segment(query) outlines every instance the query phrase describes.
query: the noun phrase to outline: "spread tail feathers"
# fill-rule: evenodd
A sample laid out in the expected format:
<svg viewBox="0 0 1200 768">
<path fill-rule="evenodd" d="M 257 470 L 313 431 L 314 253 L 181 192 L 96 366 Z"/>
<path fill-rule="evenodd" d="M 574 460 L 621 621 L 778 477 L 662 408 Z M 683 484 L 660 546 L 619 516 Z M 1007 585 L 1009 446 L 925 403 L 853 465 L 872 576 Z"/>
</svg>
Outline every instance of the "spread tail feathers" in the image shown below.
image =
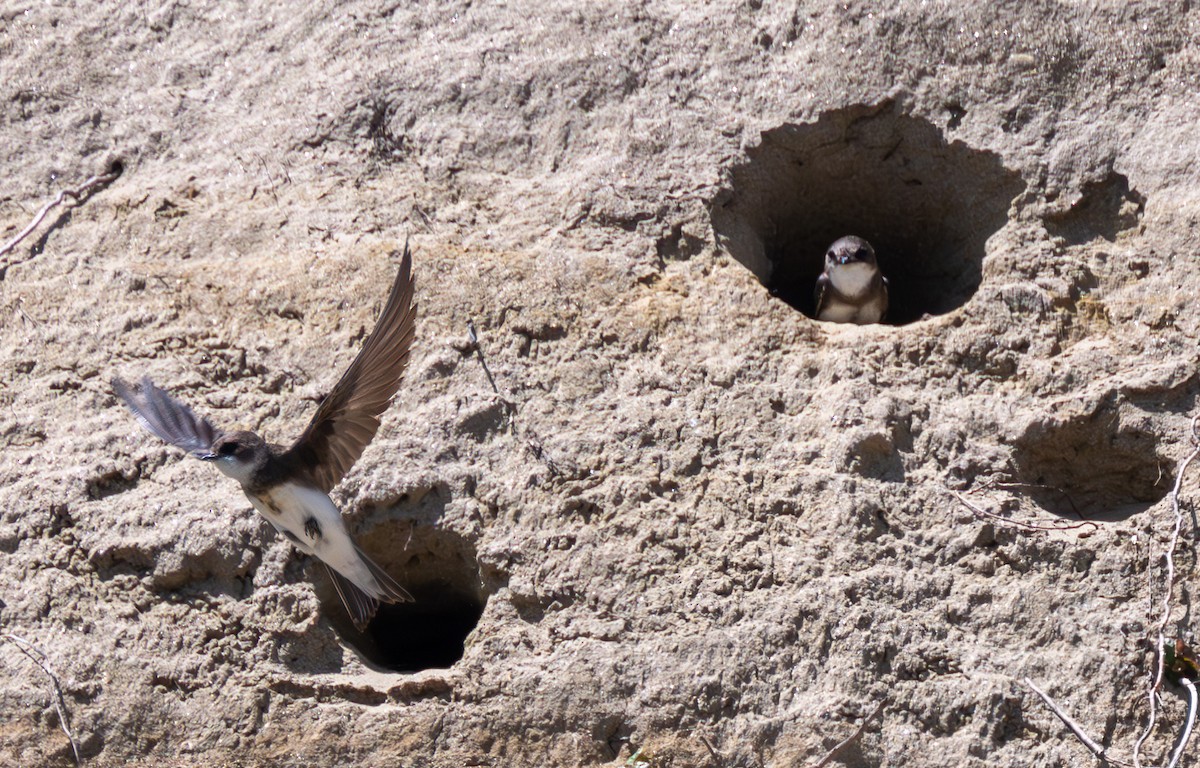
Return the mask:
<svg viewBox="0 0 1200 768">
<path fill-rule="evenodd" d="M 412 595 L 360 550 L 357 551 L 382 590 L 382 594 L 372 597 L 332 568 L 326 567 L 336 590 L 357 629 L 363 631 L 375 615 L 381 601 L 390 604 L 413 601 Z"/>
<path fill-rule="evenodd" d="M 415 600 L 410 593 L 364 553 L 356 547 L 358 553 L 381 588 L 383 594 L 376 597 L 381 601 L 391 603 L 413 602 Z"/>
<path fill-rule="evenodd" d="M 355 585 L 332 568 L 326 565 L 326 569 L 338 594 L 346 608 L 356 628 L 360 631 L 364 631 L 378 609 L 379 601 L 369 596 Z"/>
</svg>

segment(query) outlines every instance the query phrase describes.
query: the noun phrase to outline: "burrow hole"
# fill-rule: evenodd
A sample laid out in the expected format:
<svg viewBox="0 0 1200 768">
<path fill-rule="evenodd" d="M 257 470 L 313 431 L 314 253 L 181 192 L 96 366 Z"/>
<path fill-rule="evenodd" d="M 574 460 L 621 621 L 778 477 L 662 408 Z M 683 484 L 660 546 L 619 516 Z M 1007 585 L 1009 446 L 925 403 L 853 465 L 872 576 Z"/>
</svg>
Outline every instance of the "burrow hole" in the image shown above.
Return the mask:
<svg viewBox="0 0 1200 768">
<path fill-rule="evenodd" d="M 323 568 L 314 568 L 313 579 L 323 612 L 339 635 L 374 666 L 398 672 L 414 672 L 426 669 L 450 667 L 463 656 L 465 640 L 481 618 L 487 597 L 473 545 L 461 536 L 430 525 L 417 525 L 401 520 L 385 522 L 358 534 L 356 538 L 361 549 L 408 590 L 414 598 L 414 602 L 394 605 L 383 604 L 364 632 L 355 628 Z"/>
<path fill-rule="evenodd" d="M 1136 229 L 1142 220 L 1147 200 L 1145 196 L 1130 186 L 1128 178 L 1116 172 L 1110 172 L 1104 179 L 1085 184 L 1078 200 L 1068 209 L 1048 215 L 1045 220 L 1046 229 L 1050 234 L 1061 238 L 1069 245 L 1078 245 L 1100 239 L 1113 243 L 1121 233 Z"/>
<path fill-rule="evenodd" d="M 811 318 L 814 314 L 814 289 L 829 245 L 844 235 L 859 235 L 873 245 L 889 285 L 890 307 L 885 321 L 896 326 L 954 310 L 967 302 L 980 286 L 987 239 L 1006 224 L 1011 203 L 1025 188 L 1018 173 L 1006 169 L 996 154 L 974 149 L 958 141 L 948 143 L 940 130 L 927 120 L 903 114 L 896 104 L 888 102 L 878 106 L 855 106 L 822 114 L 813 124 L 787 124 L 761 134 L 761 144 L 748 150 L 746 159 L 729 170 L 725 186 L 714 199 L 711 221 L 719 244 L 753 273 L 771 292 Z"/>
<path fill-rule="evenodd" d="M 1126 405 L 1121 407 L 1106 406 L 1089 415 L 1033 423 L 1016 442 L 1013 456 L 1018 480 L 1037 504 L 1051 513 L 1072 519 L 1121 520 L 1145 510 L 1165 497 L 1172 487 L 1175 461 L 1159 452 L 1159 441 L 1148 415 L 1135 407 Z"/>
</svg>

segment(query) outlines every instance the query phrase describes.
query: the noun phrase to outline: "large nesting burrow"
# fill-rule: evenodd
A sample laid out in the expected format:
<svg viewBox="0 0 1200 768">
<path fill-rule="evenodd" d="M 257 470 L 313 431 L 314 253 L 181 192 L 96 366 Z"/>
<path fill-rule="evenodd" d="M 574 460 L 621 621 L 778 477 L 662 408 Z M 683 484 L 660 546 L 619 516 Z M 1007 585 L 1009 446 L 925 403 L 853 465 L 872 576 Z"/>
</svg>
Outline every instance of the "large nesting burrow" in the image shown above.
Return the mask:
<svg viewBox="0 0 1200 768">
<path fill-rule="evenodd" d="M 862 236 L 874 246 L 883 274 L 889 279 L 890 308 L 885 321 L 896 326 L 950 311 L 965 304 L 980 287 L 987 240 L 1008 222 L 1010 205 L 1025 187 L 1018 174 L 1005 168 L 997 155 L 955 141 L 948 143 L 939 128 L 922 118 L 902 114 L 898 106 L 890 103 L 875 107 L 857 106 L 825 113 L 814 123 L 784 126 L 762 133 L 761 144 L 748 150 L 746 159 L 729 170 L 724 188 L 712 202 L 712 223 L 719 245 L 750 270 L 773 293 L 810 317 L 814 316 L 814 288 L 830 244 L 846 234 Z"/>
<path fill-rule="evenodd" d="M 413 595 L 414 602 L 394 605 L 381 605 L 377 614 L 363 632 L 355 628 L 323 568 L 314 569 L 314 582 L 326 616 L 338 634 L 368 662 L 380 668 L 398 672 L 412 672 L 434 668 L 448 668 L 462 657 L 466 638 L 478 622 L 487 601 L 474 546 L 461 536 L 429 525 L 414 526 L 405 520 L 383 523 L 358 535 L 359 546 Z"/>
<path fill-rule="evenodd" d="M 1051 513 L 1074 519 L 1121 520 L 1145 510 L 1165 497 L 1171 491 L 1176 462 L 1160 452 L 1159 439 L 1143 420 L 1112 406 L 1105 406 L 1088 415 L 1036 422 L 1015 442 L 1013 459 L 1017 477 L 1037 504 Z"/>
</svg>

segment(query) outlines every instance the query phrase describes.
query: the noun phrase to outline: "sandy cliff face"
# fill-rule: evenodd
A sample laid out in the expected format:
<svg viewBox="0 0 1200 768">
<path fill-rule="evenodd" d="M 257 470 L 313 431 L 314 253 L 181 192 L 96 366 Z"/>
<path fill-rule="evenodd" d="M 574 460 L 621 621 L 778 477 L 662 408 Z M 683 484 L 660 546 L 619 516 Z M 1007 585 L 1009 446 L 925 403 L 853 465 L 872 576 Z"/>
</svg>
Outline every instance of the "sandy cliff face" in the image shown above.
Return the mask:
<svg viewBox="0 0 1200 768">
<path fill-rule="evenodd" d="M 793 766 L 816 761 L 883 701 L 885 709 L 833 763 L 852 766 L 1079 766 L 1091 758 L 1021 681 L 1031 677 L 1122 760 L 1144 727 L 1175 475 L 1187 453 L 1197 394 L 1200 186 L 1200 12 L 1190 4 L 901 2 L 884 11 L 869 3 L 364 3 L 10 4 L 0 10 L 0 240 L 12 239 L 46 201 L 120 161 L 121 175 L 75 207 L 59 207 L 0 266 L 0 628 L 39 647 L 60 680 L 73 734 L 91 765 L 612 765 L 638 757 L 650 766 Z M 221 425 L 246 425 L 281 443 L 297 436 L 369 331 L 398 264 L 392 250 L 412 236 L 421 309 L 413 367 L 376 440 L 334 495 L 367 550 L 420 598 L 356 635 L 319 572 L 255 515 L 235 484 L 144 434 L 111 393 L 110 378 L 148 375 Z M 850 232 L 870 239 L 893 286 L 893 325 L 858 328 L 818 324 L 805 316 L 825 245 Z M 0 644 L 0 762 L 17 766 L 71 763 L 44 674 L 10 642 Z M 1166 637 L 1191 641 L 1192 520 L 1186 516 Z M 1169 685 L 1143 759 L 1162 764 L 1183 721 L 1184 699 Z M 953 493 L 980 509 L 1040 527 L 977 518 Z"/>
</svg>

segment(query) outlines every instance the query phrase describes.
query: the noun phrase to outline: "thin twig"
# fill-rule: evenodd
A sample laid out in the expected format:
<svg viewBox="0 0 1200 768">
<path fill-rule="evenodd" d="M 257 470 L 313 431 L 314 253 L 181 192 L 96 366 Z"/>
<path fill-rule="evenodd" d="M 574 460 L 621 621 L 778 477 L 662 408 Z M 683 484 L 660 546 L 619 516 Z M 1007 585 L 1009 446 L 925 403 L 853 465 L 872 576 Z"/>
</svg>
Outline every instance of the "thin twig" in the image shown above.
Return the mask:
<svg viewBox="0 0 1200 768">
<path fill-rule="evenodd" d="M 31 643 L 18 636 L 8 633 L 2 633 L 0 638 L 9 642 L 27 657 L 40 667 L 50 680 L 52 687 L 52 700 L 58 715 L 60 727 L 68 739 L 75 765 L 82 765 L 78 744 L 71 730 L 65 702 L 58 678 L 45 661 L 45 655 Z"/>
<path fill-rule="evenodd" d="M 1173 589 L 1175 578 L 1174 557 L 1183 522 L 1183 516 L 1179 499 L 1183 479 L 1190 464 L 1200 453 L 1200 435 L 1197 431 L 1200 415 L 1196 415 L 1191 422 L 1191 434 L 1194 448 L 1180 466 L 1170 497 L 1172 509 L 1176 518 L 1169 545 L 1164 553 L 1166 576 L 1162 600 L 1162 614 L 1156 630 L 1156 649 L 1155 672 L 1148 689 L 1149 717 L 1146 728 L 1136 741 L 1133 750 L 1134 768 L 1141 768 L 1140 757 L 1141 748 L 1155 728 L 1158 711 L 1157 693 L 1162 684 L 1165 670 L 1165 632 L 1171 616 Z"/>
<path fill-rule="evenodd" d="M 0 257 L 10 253 L 16 246 L 36 229 L 52 209 L 62 204 L 67 196 L 78 201 L 91 191 L 116 179 L 122 173 L 119 165 L 114 167 L 107 173 L 91 177 L 76 189 L 62 189 L 55 198 L 42 207 L 38 213 L 25 229 L 0 249 Z"/>
<path fill-rule="evenodd" d="M 528 448 L 536 459 L 543 462 L 553 475 L 561 475 L 562 471 L 545 449 L 543 443 L 531 430 L 522 429 L 517 419 L 517 407 L 502 394 L 487 364 L 473 321 L 468 318 L 467 325 L 469 339 L 490 385 L 509 415 L 509 419 L 513 434 L 524 439 Z"/>
<path fill-rule="evenodd" d="M 1195 685 L 1187 678 L 1181 677 L 1178 682 L 1188 691 L 1188 710 L 1186 723 L 1178 744 L 1173 753 L 1167 768 L 1176 768 L 1179 761 L 1190 739 L 1195 721 L 1197 708 L 1197 691 Z"/>
<path fill-rule="evenodd" d="M 866 716 L 854 733 L 836 745 L 817 763 L 812 766 L 812 768 L 823 768 L 831 762 L 837 755 L 842 750 L 860 738 L 863 734 L 868 724 L 880 714 L 884 708 L 887 700 L 882 700 L 871 713 Z"/>
<path fill-rule="evenodd" d="M 469 338 L 471 342 L 477 357 L 488 380 L 495 394 L 499 395 L 500 393 L 494 378 L 487 364 L 481 348 L 473 321 L 468 318 L 467 325 Z"/>
<path fill-rule="evenodd" d="M 23 321 L 31 325 L 36 328 L 41 326 L 41 324 L 26 312 L 22 305 L 25 300 L 20 296 L 17 301 L 18 305 L 17 310 Z"/>
<path fill-rule="evenodd" d="M 989 479 L 980 485 L 979 489 L 993 488 L 1002 490 L 1013 489 L 1032 489 L 1052 491 L 1056 492 L 1066 499 L 1072 511 L 1082 521 L 1084 516 L 1079 510 L 1068 492 L 1057 486 L 1036 483 L 1010 482 Z"/>
<path fill-rule="evenodd" d="M 956 491 L 946 488 L 953 496 L 978 518 L 996 522 L 1023 530 L 1030 531 L 1061 531 L 1079 529 L 1087 527 L 1097 531 L 1100 527 L 1097 523 L 1090 521 L 1085 521 L 1074 523 L 1063 521 L 1029 522 L 1011 519 L 984 509 L 966 500 L 961 494 Z"/>
<path fill-rule="evenodd" d="M 1109 760 L 1103 747 L 1086 735 L 1082 728 L 1061 709 L 1050 696 L 1036 686 L 1030 678 L 1026 677 L 1023 682 L 1038 695 L 1051 710 L 1088 749 L 1095 756 L 1103 760 Z"/>
<path fill-rule="evenodd" d="M 723 768 L 724 762 L 722 758 L 707 738 L 703 734 L 699 734 L 700 739 L 709 752 L 714 765 L 718 768 Z"/>
</svg>

